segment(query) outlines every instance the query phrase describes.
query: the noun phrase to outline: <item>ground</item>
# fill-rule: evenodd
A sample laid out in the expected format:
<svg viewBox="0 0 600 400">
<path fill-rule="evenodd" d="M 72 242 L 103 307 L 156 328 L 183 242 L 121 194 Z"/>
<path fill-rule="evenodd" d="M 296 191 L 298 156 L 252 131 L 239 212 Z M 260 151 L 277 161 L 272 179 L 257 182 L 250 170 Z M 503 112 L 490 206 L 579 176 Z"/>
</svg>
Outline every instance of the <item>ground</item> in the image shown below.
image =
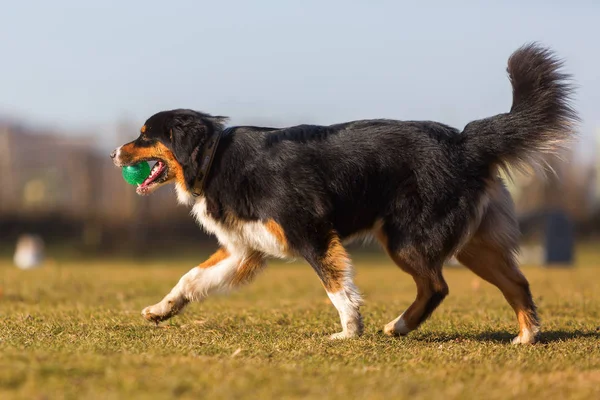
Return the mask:
<svg viewBox="0 0 600 400">
<path fill-rule="evenodd" d="M 582 251 L 576 269 L 546 269 L 530 266 L 525 268 L 544 324 L 541 344 L 514 347 L 509 341 L 518 332 L 515 316 L 498 291 L 461 267 L 445 268 L 451 294 L 421 330 L 401 339 L 384 336 L 380 329 L 410 304 L 416 292 L 411 278 L 382 257 L 357 256 L 357 282 L 367 299 L 363 311 L 366 327 L 363 338 L 330 342 L 328 335 L 339 330 L 338 316 L 308 264 L 274 262 L 254 283 L 226 297 L 214 297 L 202 304 L 192 304 L 184 314 L 156 328 L 140 317 L 141 308 L 156 303 L 197 260 L 95 261 L 55 261 L 36 271 L 20 271 L 0 258 L 0 399 L 32 399 L 79 398 L 86 399 L 149 398 L 330 398 L 391 399 L 478 398 L 495 399 L 562 398 L 583 399 L 600 398 L 600 251 Z"/>
</svg>

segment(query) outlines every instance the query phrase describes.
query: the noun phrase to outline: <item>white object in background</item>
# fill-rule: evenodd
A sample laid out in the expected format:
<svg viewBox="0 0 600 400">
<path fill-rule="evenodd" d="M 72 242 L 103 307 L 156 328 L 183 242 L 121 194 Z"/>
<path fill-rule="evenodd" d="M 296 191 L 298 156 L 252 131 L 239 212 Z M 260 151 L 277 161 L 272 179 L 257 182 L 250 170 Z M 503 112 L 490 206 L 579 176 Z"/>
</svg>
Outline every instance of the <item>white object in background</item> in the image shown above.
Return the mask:
<svg viewBox="0 0 600 400">
<path fill-rule="evenodd" d="M 40 236 L 36 235 L 25 234 L 20 236 L 18 239 L 14 256 L 14 262 L 17 267 L 25 270 L 40 267 L 44 259 L 44 242 Z"/>
</svg>

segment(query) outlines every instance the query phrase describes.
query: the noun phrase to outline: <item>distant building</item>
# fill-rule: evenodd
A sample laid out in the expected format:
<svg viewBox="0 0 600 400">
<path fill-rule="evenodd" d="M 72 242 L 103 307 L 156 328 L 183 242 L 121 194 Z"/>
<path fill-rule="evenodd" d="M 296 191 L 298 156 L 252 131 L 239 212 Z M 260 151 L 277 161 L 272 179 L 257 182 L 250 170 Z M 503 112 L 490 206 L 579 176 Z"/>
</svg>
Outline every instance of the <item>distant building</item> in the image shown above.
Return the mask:
<svg viewBox="0 0 600 400">
<path fill-rule="evenodd" d="M 29 218 L 52 214 L 78 220 L 100 219 L 104 223 L 122 224 L 128 221 L 141 218 L 151 220 L 172 218 L 177 216 L 188 218 L 186 210 L 176 205 L 175 196 L 172 190 L 164 189 L 145 199 L 137 196 L 133 187 L 126 184 L 107 154 L 99 153 L 93 136 L 74 136 L 23 127 L 17 124 L 0 121 L 0 189 L 0 215 L 21 216 Z"/>
<path fill-rule="evenodd" d="M 20 214 L 25 213 L 29 215 L 38 213 L 59 212 L 74 215 L 83 215 L 90 204 L 89 162 L 93 157 L 93 141 L 89 138 L 71 138 L 47 132 L 30 130 L 14 124 L 0 124 L 0 144 L 1 164 L 0 185 L 3 189 L 0 193 L 0 213 Z"/>
</svg>

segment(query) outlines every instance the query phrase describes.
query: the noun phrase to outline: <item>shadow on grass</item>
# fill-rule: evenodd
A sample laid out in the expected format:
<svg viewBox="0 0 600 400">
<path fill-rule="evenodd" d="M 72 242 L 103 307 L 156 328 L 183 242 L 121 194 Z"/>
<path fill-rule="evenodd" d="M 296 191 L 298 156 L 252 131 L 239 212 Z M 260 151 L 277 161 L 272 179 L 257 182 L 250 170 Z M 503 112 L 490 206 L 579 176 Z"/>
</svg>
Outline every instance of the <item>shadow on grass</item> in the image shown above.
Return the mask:
<svg viewBox="0 0 600 400">
<path fill-rule="evenodd" d="M 579 339 L 592 338 L 597 340 L 600 339 L 600 330 L 596 329 L 595 331 L 584 331 L 578 330 L 572 331 L 558 330 L 542 331 L 541 336 L 540 343 L 548 343 L 552 342 Z"/>
<path fill-rule="evenodd" d="M 506 331 L 498 331 L 496 332 L 486 332 L 478 334 L 466 334 L 462 335 L 458 334 L 442 335 L 422 335 L 413 337 L 414 340 L 433 343 L 472 341 L 476 341 L 500 343 L 510 343 L 517 334 Z M 575 331 L 557 330 L 542 331 L 538 343 L 545 344 L 555 342 L 590 338 L 600 340 L 600 330 L 591 331 L 573 330 Z"/>
<path fill-rule="evenodd" d="M 542 331 L 539 339 L 539 343 L 543 344 L 555 342 L 589 338 L 600 339 L 600 331 L 588 331 L 576 330 L 572 331 L 560 330 L 550 330 L 548 331 Z M 500 332 L 488 332 L 480 334 L 474 336 L 474 339 L 484 341 L 488 341 L 502 343 L 511 341 L 515 335 L 506 331 L 502 331 Z"/>
</svg>

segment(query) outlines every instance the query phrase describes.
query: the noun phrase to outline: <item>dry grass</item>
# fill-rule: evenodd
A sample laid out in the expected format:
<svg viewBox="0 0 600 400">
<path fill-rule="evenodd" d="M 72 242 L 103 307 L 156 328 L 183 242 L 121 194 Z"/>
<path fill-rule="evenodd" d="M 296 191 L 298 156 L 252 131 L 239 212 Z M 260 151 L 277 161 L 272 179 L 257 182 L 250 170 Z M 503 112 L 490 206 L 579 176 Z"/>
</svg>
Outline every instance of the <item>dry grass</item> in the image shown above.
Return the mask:
<svg viewBox="0 0 600 400">
<path fill-rule="evenodd" d="M 384 324 L 396 316 L 412 301 L 415 289 L 411 279 L 383 258 L 357 260 L 357 282 L 367 300 L 364 310 L 366 333 L 361 339 L 331 342 L 326 337 L 339 329 L 338 318 L 312 270 L 307 265 L 274 263 L 251 285 L 227 297 L 215 297 L 202 304 L 193 304 L 185 314 L 160 327 L 147 324 L 138 313 L 143 307 L 159 300 L 188 268 L 201 260 L 172 262 L 60 262 L 35 271 L 23 272 L 0 260 L 0 398 L 86 398 L 306 398 L 409 398 L 414 399 L 451 398 L 600 398 L 600 255 L 586 250 L 576 270 L 525 268 L 543 318 L 543 342 L 534 346 L 510 346 L 510 339 L 518 332 L 514 315 L 498 291 L 461 268 L 448 268 L 445 273 L 452 294 L 420 330 L 405 338 L 388 338 L 380 332 Z"/>
</svg>

